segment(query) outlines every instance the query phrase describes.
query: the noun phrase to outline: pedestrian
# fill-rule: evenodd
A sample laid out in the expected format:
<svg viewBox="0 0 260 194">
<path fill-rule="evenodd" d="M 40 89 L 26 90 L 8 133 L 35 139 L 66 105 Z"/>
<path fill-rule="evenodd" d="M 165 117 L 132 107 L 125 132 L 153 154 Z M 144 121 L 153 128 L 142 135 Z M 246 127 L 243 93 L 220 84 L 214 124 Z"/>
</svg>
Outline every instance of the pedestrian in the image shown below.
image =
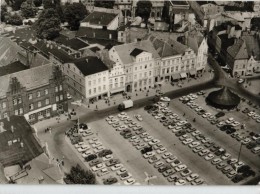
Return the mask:
<svg viewBox="0 0 260 194">
<path fill-rule="evenodd" d="M 193 122 L 196 122 L 196 119 L 194 117 Z"/>
<path fill-rule="evenodd" d="M 185 113 L 182 115 L 185 116 Z"/>
<path fill-rule="evenodd" d="M 64 166 L 64 160 L 61 161 L 62 166 Z"/>
<path fill-rule="evenodd" d="M 49 131 L 51 135 L 51 130 L 53 129 L 49 128 Z"/>
<path fill-rule="evenodd" d="M 96 104 L 96 109 L 98 109 L 98 106 Z"/>
</svg>

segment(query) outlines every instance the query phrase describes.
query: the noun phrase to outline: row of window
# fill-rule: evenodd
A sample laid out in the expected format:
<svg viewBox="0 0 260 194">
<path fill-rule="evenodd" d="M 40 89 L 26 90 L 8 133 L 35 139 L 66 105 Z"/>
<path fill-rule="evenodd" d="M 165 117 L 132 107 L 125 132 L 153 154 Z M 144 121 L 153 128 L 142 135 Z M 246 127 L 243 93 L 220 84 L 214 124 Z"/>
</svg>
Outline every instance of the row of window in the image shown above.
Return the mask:
<svg viewBox="0 0 260 194">
<path fill-rule="evenodd" d="M 145 73 L 139 73 L 139 79 L 143 78 L 147 78 L 147 74 L 148 72 L 143 72 Z M 149 77 L 150 76 L 152 75 L 152 71 L 149 71 Z M 137 74 L 135 74 L 134 77 L 135 81 L 137 78 Z"/>
<path fill-rule="evenodd" d="M 146 65 L 139 65 L 139 69 L 142 70 L 143 69 L 147 69 L 148 65 L 148 64 L 144 64 Z M 138 69 L 136 65 L 135 67 L 135 71 L 139 70 Z M 152 67 L 152 62 L 150 65 L 149 63 L 149 67 Z"/>
<path fill-rule="evenodd" d="M 182 62 L 181 61 L 181 59 L 179 58 L 177 59 L 170 60 L 164 61 L 162 61 L 162 64 L 163 66 L 170 65 L 178 63 Z"/>
<path fill-rule="evenodd" d="M 114 82 L 116 83 L 119 82 L 119 79 L 118 78 L 114 78 Z M 120 78 L 120 82 L 123 82 L 124 80 L 123 76 L 122 78 L 121 76 Z M 113 79 L 110 79 L 109 82 L 110 84 L 113 83 Z"/>
<path fill-rule="evenodd" d="M 98 84 L 102 83 L 101 82 L 101 78 L 97 78 L 99 79 L 97 80 L 89 81 L 88 80 L 88 85 L 91 86 L 91 84 L 96 85 L 97 83 L 97 81 L 98 81 Z M 103 77 L 103 82 L 107 81 L 106 80 L 106 77 Z"/>
<path fill-rule="evenodd" d="M 89 95 L 93 94 L 92 93 L 92 91 L 94 95 L 95 94 L 97 93 L 97 89 L 98 89 L 98 92 L 101 92 L 101 86 L 98 86 L 98 88 L 94 88 L 92 89 L 94 90 L 90 89 L 89 90 Z M 107 90 L 106 89 L 106 85 L 103 85 L 103 91 Z"/>
<path fill-rule="evenodd" d="M 49 94 L 49 90 L 47 89 L 45 89 L 43 94 L 42 95 L 41 91 L 37 91 L 36 96 L 38 98 L 42 96 L 43 95 L 48 95 Z M 63 86 L 61 85 L 55 87 L 55 92 L 58 92 L 63 90 Z M 28 98 L 29 100 L 33 99 L 33 95 L 31 92 L 29 95 L 28 93 Z"/>
<path fill-rule="evenodd" d="M 119 82 L 121 83 L 116 83 L 115 82 L 114 87 L 113 86 L 113 84 L 110 84 L 109 86 L 110 90 L 112 88 L 122 87 L 124 86 L 124 82 Z"/>
<path fill-rule="evenodd" d="M 144 81 L 140 80 L 139 83 L 139 87 L 146 86 L 147 86 L 147 80 L 142 80 Z M 137 88 L 138 84 L 138 82 L 134 82 L 134 88 Z M 152 83 L 152 79 L 148 79 L 148 84 L 150 85 Z"/>
</svg>

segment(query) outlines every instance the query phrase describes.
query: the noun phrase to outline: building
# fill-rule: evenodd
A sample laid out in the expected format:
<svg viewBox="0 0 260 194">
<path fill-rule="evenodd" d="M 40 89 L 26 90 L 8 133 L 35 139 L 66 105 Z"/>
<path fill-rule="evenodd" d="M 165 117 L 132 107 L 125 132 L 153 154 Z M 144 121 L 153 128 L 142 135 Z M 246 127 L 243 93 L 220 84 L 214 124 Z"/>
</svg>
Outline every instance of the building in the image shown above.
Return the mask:
<svg viewBox="0 0 260 194">
<path fill-rule="evenodd" d="M 44 150 L 35 136 L 35 132 L 23 116 L 18 116 L 12 115 L 12 116 L 0 119 L 0 140 L 1 144 L 0 149 L 0 163 L 4 168 L 15 165 L 22 166 L 36 157 L 42 154 Z"/>
<path fill-rule="evenodd" d="M 132 0 L 115 0 L 115 5 L 113 6 L 117 9 L 122 11 L 124 17 L 128 17 L 131 16 L 132 4 Z"/>
<path fill-rule="evenodd" d="M 6 118 L 12 115 L 23 115 L 28 121 L 33 123 L 43 119 L 51 117 L 57 114 L 58 112 L 67 111 L 68 107 L 67 100 L 67 90 L 65 82 L 65 78 L 60 70 L 56 67 L 52 65 L 45 65 L 5 75 L 0 77 L 0 118 Z"/>
<path fill-rule="evenodd" d="M 84 99 L 87 101 L 97 100 L 103 98 L 101 97 L 109 96 L 109 69 L 98 57 L 90 56 L 88 57 L 80 58 L 67 63 L 64 63 L 61 68 L 63 73 L 65 74 L 67 78 L 68 90 L 70 94 L 79 99 Z"/>
<path fill-rule="evenodd" d="M 109 55 L 110 59 L 119 64 L 124 68 L 125 72 L 126 79 L 126 83 L 125 87 L 127 92 L 133 92 L 139 90 L 147 89 L 153 87 L 154 87 L 154 74 L 155 64 L 159 63 L 159 56 L 153 46 L 151 42 L 147 40 L 115 46 L 109 50 Z"/>
<path fill-rule="evenodd" d="M 123 21 L 123 16 L 121 11 L 120 10 L 101 8 L 97 8 L 95 7 L 93 12 L 90 13 L 86 18 L 82 20 L 80 26 L 83 27 L 87 27 L 96 29 L 115 30 L 120 26 Z"/>
<path fill-rule="evenodd" d="M 100 56 L 102 61 L 108 66 L 109 70 L 109 89 L 110 95 L 112 95 L 116 93 L 124 92 L 125 90 L 125 72 L 123 67 L 119 62 L 115 62 L 111 60 L 110 61 L 109 55 L 109 51 L 108 53 L 109 48 L 107 48 L 100 52 Z"/>
<path fill-rule="evenodd" d="M 151 0 L 152 6 L 150 16 L 150 18 L 157 19 L 161 20 L 163 8 L 164 6 L 164 1 L 156 0 L 152 1 Z M 133 0 L 132 9 L 132 16 L 135 17 L 136 17 L 136 14 L 137 4 L 139 0 Z"/>
<path fill-rule="evenodd" d="M 260 34 L 257 32 L 243 32 L 241 38 L 235 39 L 235 41 L 233 45 L 227 48 L 227 56 L 226 60 L 227 64 L 231 69 L 232 71 L 232 75 L 237 76 L 249 76 L 254 74 L 252 73 L 259 73 L 260 71 L 260 38 Z"/>
</svg>

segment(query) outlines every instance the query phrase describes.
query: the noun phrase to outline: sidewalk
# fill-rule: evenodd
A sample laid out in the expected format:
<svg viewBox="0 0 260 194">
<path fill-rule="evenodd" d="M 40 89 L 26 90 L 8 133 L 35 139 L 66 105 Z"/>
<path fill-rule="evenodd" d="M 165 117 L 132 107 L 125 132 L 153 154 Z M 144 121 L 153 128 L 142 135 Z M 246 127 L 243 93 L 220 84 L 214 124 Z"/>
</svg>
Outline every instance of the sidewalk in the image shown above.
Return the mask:
<svg viewBox="0 0 260 194">
<path fill-rule="evenodd" d="M 152 88 L 149 89 L 126 94 L 129 96 L 131 96 L 131 100 L 135 101 L 136 100 L 148 97 L 153 96 L 156 94 L 156 90 L 160 89 L 159 90 L 164 93 L 174 90 L 187 87 L 196 84 L 205 82 L 213 78 L 213 73 L 207 71 L 201 75 L 203 76 L 196 79 L 192 78 L 187 78 L 183 80 L 179 80 L 178 82 L 174 82 L 174 86 L 172 86 L 170 82 L 163 82 L 162 87 Z M 102 110 L 112 106 L 117 106 L 123 101 L 127 99 L 121 94 L 117 94 L 110 97 L 110 104 L 106 103 L 106 100 L 104 99 L 99 100 L 93 103 L 82 103 L 82 107 L 83 106 L 88 110 L 93 111 L 98 110 Z M 74 108 L 69 107 L 70 111 Z M 177 85 L 179 85 L 180 83 L 181 87 Z"/>
</svg>

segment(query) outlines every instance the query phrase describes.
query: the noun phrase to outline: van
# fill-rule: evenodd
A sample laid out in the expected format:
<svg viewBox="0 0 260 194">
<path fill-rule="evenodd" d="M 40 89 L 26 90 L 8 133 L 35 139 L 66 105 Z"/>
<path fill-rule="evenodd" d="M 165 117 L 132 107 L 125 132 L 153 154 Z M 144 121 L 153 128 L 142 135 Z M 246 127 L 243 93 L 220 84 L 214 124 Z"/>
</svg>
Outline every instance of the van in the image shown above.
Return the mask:
<svg viewBox="0 0 260 194">
<path fill-rule="evenodd" d="M 255 154 L 260 152 L 260 147 L 259 146 L 252 149 L 253 154 L 254 152 Z"/>
</svg>

